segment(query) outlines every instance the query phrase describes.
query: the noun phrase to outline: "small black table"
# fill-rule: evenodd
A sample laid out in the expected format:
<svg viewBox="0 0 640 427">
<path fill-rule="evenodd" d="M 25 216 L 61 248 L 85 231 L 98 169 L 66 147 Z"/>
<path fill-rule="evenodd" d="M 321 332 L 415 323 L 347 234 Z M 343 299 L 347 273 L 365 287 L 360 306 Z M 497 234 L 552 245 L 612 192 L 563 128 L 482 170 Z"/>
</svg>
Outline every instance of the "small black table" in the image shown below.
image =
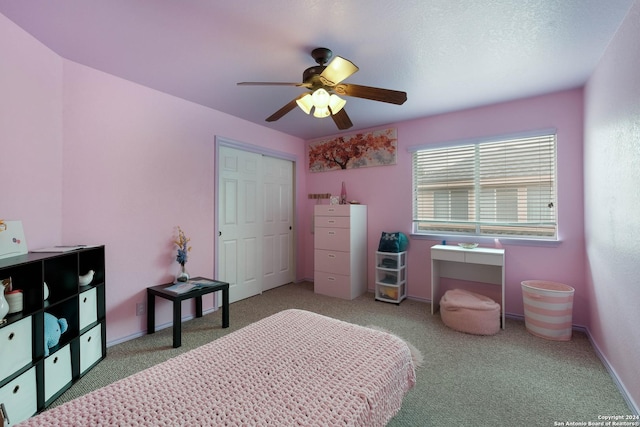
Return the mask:
<svg viewBox="0 0 640 427">
<path fill-rule="evenodd" d="M 151 334 L 155 332 L 155 296 L 169 300 L 173 302 L 173 347 L 177 348 L 181 346 L 181 301 L 188 299 L 195 298 L 196 306 L 196 317 L 202 317 L 202 296 L 206 294 L 218 291 L 222 291 L 222 328 L 229 328 L 229 283 L 199 277 L 191 279 L 215 282 L 215 285 L 199 287 L 181 294 L 177 294 L 164 290 L 168 287 L 173 285 L 173 283 L 159 285 L 147 288 L 147 333 Z"/>
</svg>

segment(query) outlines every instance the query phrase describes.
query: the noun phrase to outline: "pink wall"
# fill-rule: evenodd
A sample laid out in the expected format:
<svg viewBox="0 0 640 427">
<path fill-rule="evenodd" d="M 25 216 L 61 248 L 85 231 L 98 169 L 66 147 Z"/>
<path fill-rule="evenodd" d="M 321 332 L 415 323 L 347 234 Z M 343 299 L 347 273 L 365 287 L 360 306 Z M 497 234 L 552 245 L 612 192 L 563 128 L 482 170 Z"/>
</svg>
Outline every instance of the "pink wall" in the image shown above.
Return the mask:
<svg viewBox="0 0 640 427">
<path fill-rule="evenodd" d="M 214 278 L 215 158 L 215 136 L 219 135 L 238 141 L 262 146 L 304 158 L 303 141 L 147 88 L 77 64 L 66 61 L 64 71 L 64 102 L 63 235 L 67 242 L 103 243 L 107 245 L 108 287 L 107 297 L 108 339 L 115 339 L 145 330 L 144 318 L 133 316 L 136 303 L 145 301 L 145 287 L 172 280 L 178 266 L 172 241 L 175 226 L 180 225 L 191 239 L 192 250 L 187 267 L 192 274 Z M 159 324 L 170 319 L 169 303 L 159 311 Z M 299 171 L 297 179 L 304 188 L 304 175 Z"/>
<path fill-rule="evenodd" d="M 576 287 L 574 323 L 588 326 L 597 344 L 637 403 L 640 399 L 640 370 L 636 357 L 640 349 L 637 279 L 640 275 L 638 238 L 640 225 L 631 213 L 639 211 L 637 167 L 640 157 L 637 147 L 640 88 L 636 76 L 640 70 L 640 58 L 636 42 L 640 37 L 640 1 L 636 3 L 586 89 L 585 183 L 583 192 L 583 93 L 579 89 L 518 101 L 396 124 L 399 140 L 398 164 L 393 166 L 315 174 L 308 174 L 303 141 L 62 59 L 0 14 L 0 56 L 3 62 L 0 77 L 0 180 L 2 187 L 0 218 L 23 220 L 30 248 L 66 243 L 98 243 L 107 245 L 107 279 L 108 341 L 115 341 L 145 330 L 143 319 L 134 315 L 135 303 L 144 301 L 144 287 L 171 278 L 176 268 L 171 240 L 174 225 L 181 225 L 194 240 L 189 269 L 195 274 L 214 275 L 214 140 L 216 135 L 298 156 L 296 191 L 298 203 L 298 278 L 313 278 L 311 215 L 314 202 L 306 198 L 306 193 L 327 192 L 337 194 L 344 180 L 350 197 L 369 205 L 369 277 L 373 277 L 373 256 L 381 231 L 411 231 L 411 170 L 408 146 L 555 127 L 558 131 L 559 230 L 562 243 L 556 247 L 507 245 L 507 313 L 522 314 L 520 280 L 535 278 L 562 281 Z M 409 293 L 413 298 L 430 298 L 429 247 L 437 242 L 412 238 L 409 259 Z M 166 304 L 159 311 L 161 324 L 171 318 Z M 585 229 L 587 246 L 585 264 Z"/>
<path fill-rule="evenodd" d="M 369 288 L 374 288 L 374 255 L 382 231 L 401 231 L 411 233 L 412 206 L 411 181 L 411 156 L 407 149 L 411 146 L 477 137 L 508 134 L 541 129 L 556 128 L 558 137 L 558 178 L 559 234 L 562 241 L 557 247 L 548 247 L 525 245 L 504 245 L 506 252 L 506 312 L 523 316 L 522 298 L 520 282 L 527 279 L 551 280 L 566 283 L 576 288 L 574 307 L 574 324 L 588 325 L 588 297 L 585 286 L 584 241 L 583 237 L 582 128 L 583 95 L 581 89 L 577 89 L 533 98 L 390 125 L 398 129 L 398 160 L 397 165 L 307 174 L 307 190 L 311 193 L 330 193 L 339 194 L 341 181 L 346 181 L 349 199 L 357 199 L 368 206 Z M 408 292 L 411 297 L 430 300 L 430 268 L 429 247 L 440 242 L 411 238 L 408 260 Z M 313 277 L 313 259 L 307 259 L 306 277 Z M 314 201 L 306 201 L 306 217 L 311 218 Z M 312 232 L 308 230 L 307 252 L 313 249 Z"/>
<path fill-rule="evenodd" d="M 593 340 L 623 384 L 637 413 L 640 409 L 640 287 L 637 283 L 640 279 L 640 135 L 640 52 L 637 45 L 640 38 L 640 1 L 636 1 L 587 85 L 585 93 L 585 224 L 587 267 L 587 279 L 591 318 L 589 327 Z"/>
<path fill-rule="evenodd" d="M 0 77 L 2 115 L 0 130 L 2 145 L 0 182 L 12 184 L 3 186 L 0 213 L 4 219 L 23 219 L 30 248 L 61 244 L 105 244 L 107 261 L 107 341 L 112 342 L 146 331 L 145 316 L 135 317 L 135 303 L 145 302 L 145 287 L 172 280 L 178 267 L 172 242 L 175 225 L 181 225 L 191 239 L 192 249 L 187 267 L 193 275 L 214 276 L 214 175 L 216 135 L 295 156 L 304 164 L 304 141 L 180 99 L 60 58 L 0 14 L 0 55 L 3 59 L 3 72 Z M 170 306 L 163 302 L 158 309 L 158 325 L 171 320 Z M 297 197 L 301 200 L 305 184 L 304 167 L 297 167 Z M 303 246 L 304 233 L 299 233 L 298 245 Z M 299 262 L 304 266 L 304 254 L 298 254 Z M 205 302 L 205 310 L 213 303 Z"/>
<path fill-rule="evenodd" d="M 62 204 L 61 182 L 62 164 L 62 59 L 0 14 L 0 91 L 0 218 L 7 220 L 21 220 L 25 229 L 25 237 L 30 247 L 41 247 L 59 243 L 61 238 Z"/>
</svg>

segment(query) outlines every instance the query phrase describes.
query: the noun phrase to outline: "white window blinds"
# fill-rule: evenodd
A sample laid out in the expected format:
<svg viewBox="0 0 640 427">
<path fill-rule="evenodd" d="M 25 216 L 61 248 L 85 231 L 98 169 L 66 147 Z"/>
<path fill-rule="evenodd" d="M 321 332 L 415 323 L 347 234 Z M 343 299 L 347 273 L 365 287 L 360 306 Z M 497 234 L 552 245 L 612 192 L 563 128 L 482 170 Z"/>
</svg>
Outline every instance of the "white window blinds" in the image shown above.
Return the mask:
<svg viewBox="0 0 640 427">
<path fill-rule="evenodd" d="M 437 233 L 545 238 L 556 239 L 556 134 L 546 135 L 511 138 L 493 141 L 475 142 L 441 148 L 422 148 L 413 152 L 413 220 L 415 233 Z"/>
</svg>

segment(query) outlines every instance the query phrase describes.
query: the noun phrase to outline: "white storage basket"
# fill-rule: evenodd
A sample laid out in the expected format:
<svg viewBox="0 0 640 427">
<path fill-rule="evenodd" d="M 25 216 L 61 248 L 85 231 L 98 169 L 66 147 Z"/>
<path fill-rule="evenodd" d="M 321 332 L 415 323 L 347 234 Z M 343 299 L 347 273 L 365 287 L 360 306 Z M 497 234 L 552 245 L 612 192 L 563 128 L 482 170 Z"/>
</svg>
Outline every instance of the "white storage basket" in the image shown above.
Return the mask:
<svg viewBox="0 0 640 427">
<path fill-rule="evenodd" d="M 572 312 L 574 292 L 574 288 L 568 285 L 555 282 L 535 280 L 521 281 L 526 329 L 532 334 L 546 339 L 560 341 L 567 341 L 571 339 L 572 331 Z"/>
</svg>

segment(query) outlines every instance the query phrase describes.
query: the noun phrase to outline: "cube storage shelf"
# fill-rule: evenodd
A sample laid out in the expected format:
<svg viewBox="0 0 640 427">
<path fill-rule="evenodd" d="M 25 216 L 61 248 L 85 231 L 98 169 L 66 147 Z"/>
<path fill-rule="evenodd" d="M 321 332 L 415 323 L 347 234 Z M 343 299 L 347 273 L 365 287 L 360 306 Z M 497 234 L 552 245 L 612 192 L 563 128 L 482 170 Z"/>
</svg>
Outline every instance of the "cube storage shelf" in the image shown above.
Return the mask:
<svg viewBox="0 0 640 427">
<path fill-rule="evenodd" d="M 401 252 L 397 253 L 389 252 L 378 252 L 376 254 L 376 271 L 375 294 L 375 299 L 381 301 L 394 303 L 398 304 L 406 298 L 407 292 L 406 276 L 407 262 L 406 258 L 407 252 Z"/>
<path fill-rule="evenodd" d="M 12 426 L 43 410 L 80 378 L 106 356 L 105 279 L 105 246 L 97 246 L 61 253 L 30 253 L 0 260 L 0 280 L 11 277 L 13 290 L 22 290 L 23 306 L 21 311 L 6 316 L 6 320 L 0 327 L 0 401 L 4 406 Z M 49 349 L 49 355 L 45 357 L 44 316 L 45 312 L 67 320 L 68 328 L 61 336 L 58 345 Z M 87 286 L 79 286 L 79 275 L 84 275 L 90 270 L 94 270 L 93 280 Z M 44 301 L 44 283 L 50 292 L 48 298 Z"/>
</svg>

